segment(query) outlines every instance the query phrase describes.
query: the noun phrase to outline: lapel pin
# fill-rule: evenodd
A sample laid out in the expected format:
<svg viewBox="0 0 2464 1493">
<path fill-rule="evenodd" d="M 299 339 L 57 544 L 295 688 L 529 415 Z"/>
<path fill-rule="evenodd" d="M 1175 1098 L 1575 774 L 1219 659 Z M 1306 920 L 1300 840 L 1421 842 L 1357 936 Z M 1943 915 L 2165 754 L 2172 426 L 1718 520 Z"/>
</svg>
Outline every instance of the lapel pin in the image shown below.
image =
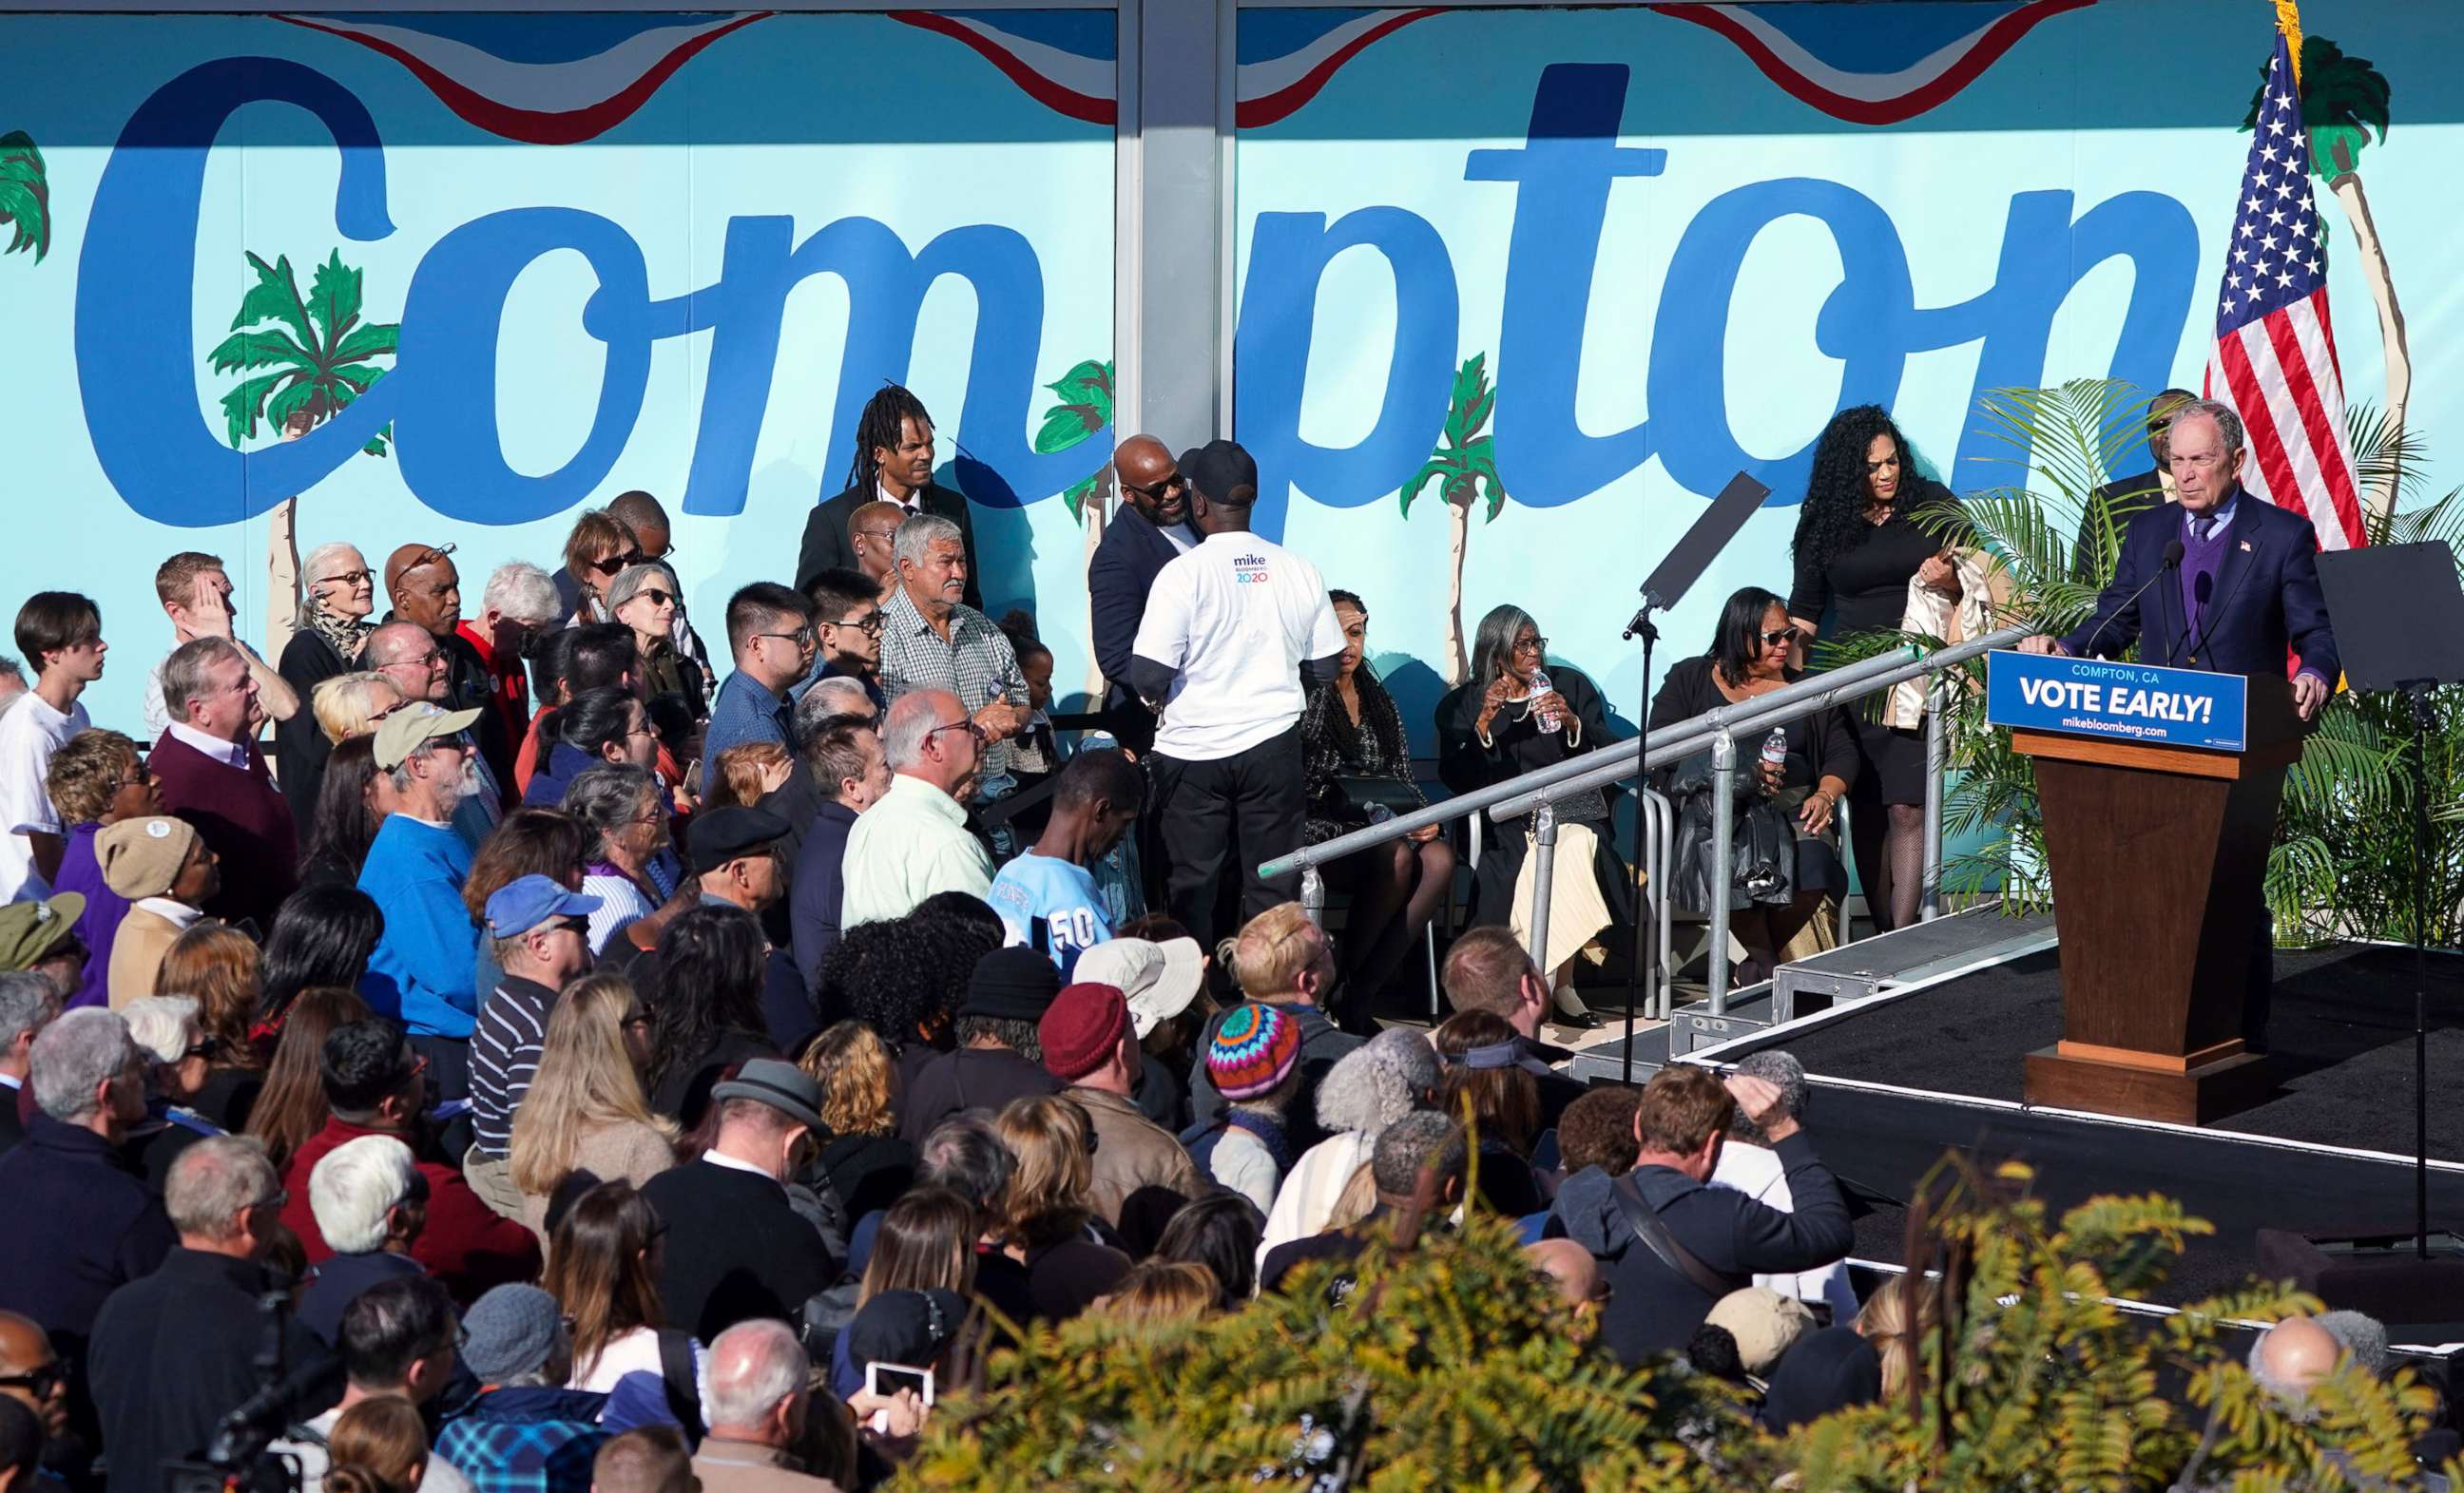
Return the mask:
<svg viewBox="0 0 2464 1493">
<path fill-rule="evenodd" d="M 2239 542 L 2239 549 L 2243 552 L 2250 552 L 2252 548 L 2251 542 L 2246 539 Z"/>
</svg>

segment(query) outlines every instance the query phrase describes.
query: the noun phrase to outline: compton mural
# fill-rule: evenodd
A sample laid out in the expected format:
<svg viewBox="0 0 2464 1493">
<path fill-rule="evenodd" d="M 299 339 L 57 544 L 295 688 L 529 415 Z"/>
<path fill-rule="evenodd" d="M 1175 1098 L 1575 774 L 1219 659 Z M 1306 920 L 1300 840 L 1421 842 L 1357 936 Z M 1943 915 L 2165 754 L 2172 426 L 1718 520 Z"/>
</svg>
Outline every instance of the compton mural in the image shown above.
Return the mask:
<svg viewBox="0 0 2464 1493">
<path fill-rule="evenodd" d="M 853 409 L 887 377 L 911 383 L 940 416 L 946 476 L 976 500 L 988 598 L 1040 607 L 1068 680 L 1084 677 L 1082 564 L 1105 514 L 1111 412 L 1113 19 L 1103 11 L 953 13 L 7 18 L 13 75 L 0 97 L 0 403 L 11 411 L 10 592 L 71 573 L 99 584 L 114 638 L 146 657 L 165 634 L 144 582 L 152 557 L 187 545 L 225 554 L 254 615 L 269 515 L 291 501 L 301 543 L 456 539 L 473 562 L 553 552 L 575 507 L 638 485 L 680 509 L 678 567 L 699 599 L 780 568 L 809 504 L 843 485 Z M 1533 608 L 1561 654 L 1630 702 L 1639 663 L 1616 642 L 1640 575 L 1735 470 L 1773 487 L 1772 504 L 1669 624 L 1667 656 L 1696 648 L 1720 595 L 1748 582 L 1786 585 L 1788 536 L 1814 433 L 1843 404 L 1892 405 L 1935 471 L 1962 489 L 2005 479 L 1968 416 L 1977 390 L 2086 375 L 2197 383 L 2245 142 L 2236 132 L 2270 41 L 2271 9 L 2253 0 L 2001 0 L 1881 6 L 1711 5 L 1606 11 L 1247 10 L 1238 24 L 1236 427 L 1268 477 L 1267 522 L 1372 604 L 1374 648 L 1416 717 L 1458 667 L 1466 628 L 1498 600 Z M 2400 406 L 2436 456 L 2456 430 L 2456 295 L 2437 276 L 2455 216 L 2441 166 L 2464 139 L 2464 35 L 2431 7 L 2313 0 L 2304 21 L 2343 50 L 2313 85 L 2339 340 L 2350 398 Z M 137 670 L 107 676 L 97 714 L 133 715 Z M 317 422 L 297 443 L 273 437 L 295 409 Z M 129 557 L 54 572 L 50 556 Z"/>
</svg>

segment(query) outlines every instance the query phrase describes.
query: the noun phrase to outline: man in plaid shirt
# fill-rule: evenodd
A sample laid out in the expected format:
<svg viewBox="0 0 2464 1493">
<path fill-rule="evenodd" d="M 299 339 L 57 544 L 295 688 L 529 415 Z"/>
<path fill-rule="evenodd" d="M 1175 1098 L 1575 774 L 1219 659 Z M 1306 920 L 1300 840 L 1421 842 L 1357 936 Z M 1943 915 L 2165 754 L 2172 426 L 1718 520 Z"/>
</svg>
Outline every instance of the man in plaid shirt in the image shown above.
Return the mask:
<svg viewBox="0 0 2464 1493">
<path fill-rule="evenodd" d="M 477 1493 L 590 1493 L 594 1458 L 606 1434 L 598 1423 L 606 1394 L 563 1389 L 571 1373 L 572 1343 L 555 1298 L 536 1285 L 504 1284 L 484 1294 L 464 1317 L 461 1360 L 481 1382 L 482 1392 L 445 1424 L 436 1439 L 436 1456 L 467 1474 Z"/>
<path fill-rule="evenodd" d="M 885 626 L 880 640 L 879 683 L 888 703 L 915 689 L 936 689 L 954 693 L 983 734 L 982 779 L 989 786 L 1008 777 L 1011 752 L 1005 743 L 1023 730 L 1031 713 L 1026 684 L 1009 639 L 991 619 L 962 603 L 967 576 L 962 538 L 955 522 L 921 514 L 901 523 L 894 543 L 900 581 L 884 604 Z"/>
</svg>

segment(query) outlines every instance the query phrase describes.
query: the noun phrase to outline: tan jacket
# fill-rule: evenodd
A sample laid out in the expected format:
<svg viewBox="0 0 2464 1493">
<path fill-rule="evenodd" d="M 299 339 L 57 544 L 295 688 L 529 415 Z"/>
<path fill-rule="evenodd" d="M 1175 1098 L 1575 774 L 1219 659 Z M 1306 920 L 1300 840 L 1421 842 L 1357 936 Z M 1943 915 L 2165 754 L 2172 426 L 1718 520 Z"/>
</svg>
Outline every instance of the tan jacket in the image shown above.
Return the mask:
<svg viewBox="0 0 2464 1493">
<path fill-rule="evenodd" d="M 801 1461 L 781 1449 L 756 1443 L 706 1438 L 691 1462 L 704 1493 L 838 1493 L 838 1485 L 829 1480 L 803 1473 Z"/>
<path fill-rule="evenodd" d="M 183 930 L 160 914 L 145 908 L 132 905 L 124 915 L 116 933 L 107 976 L 108 1004 L 113 1010 L 122 1009 L 129 1001 L 155 995 L 161 962 Z"/>
<path fill-rule="evenodd" d="M 1088 1110 L 1098 1142 L 1092 1158 L 1089 1204 L 1108 1223 L 1117 1228 L 1124 1200 L 1144 1186 L 1159 1186 L 1192 1198 L 1206 1191 L 1206 1183 L 1177 1138 L 1141 1114 L 1128 1099 L 1107 1091 L 1075 1086 L 1065 1092 Z"/>
<path fill-rule="evenodd" d="M 603 1182 L 622 1180 L 637 1188 L 677 1163 L 673 1147 L 654 1128 L 636 1122 L 622 1122 L 597 1127 L 583 1133 L 576 1146 L 571 1169 L 589 1172 Z M 548 1197 L 518 1193 L 520 1221 L 544 1238 Z M 508 1190 L 513 1186 L 509 1173 L 504 1180 Z"/>
</svg>

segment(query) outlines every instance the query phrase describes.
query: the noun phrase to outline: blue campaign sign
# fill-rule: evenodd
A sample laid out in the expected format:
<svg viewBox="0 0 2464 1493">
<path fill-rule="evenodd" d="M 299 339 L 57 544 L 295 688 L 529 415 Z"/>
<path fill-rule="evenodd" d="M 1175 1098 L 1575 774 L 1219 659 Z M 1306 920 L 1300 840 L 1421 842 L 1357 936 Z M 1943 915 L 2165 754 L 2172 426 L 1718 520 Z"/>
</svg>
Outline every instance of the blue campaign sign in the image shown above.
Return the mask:
<svg viewBox="0 0 2464 1493">
<path fill-rule="evenodd" d="M 2247 681 L 2242 675 L 2099 660 L 1997 651 L 1988 656 L 1988 721 L 1996 726 L 2212 750 L 2240 751 L 2246 747 Z"/>
</svg>

